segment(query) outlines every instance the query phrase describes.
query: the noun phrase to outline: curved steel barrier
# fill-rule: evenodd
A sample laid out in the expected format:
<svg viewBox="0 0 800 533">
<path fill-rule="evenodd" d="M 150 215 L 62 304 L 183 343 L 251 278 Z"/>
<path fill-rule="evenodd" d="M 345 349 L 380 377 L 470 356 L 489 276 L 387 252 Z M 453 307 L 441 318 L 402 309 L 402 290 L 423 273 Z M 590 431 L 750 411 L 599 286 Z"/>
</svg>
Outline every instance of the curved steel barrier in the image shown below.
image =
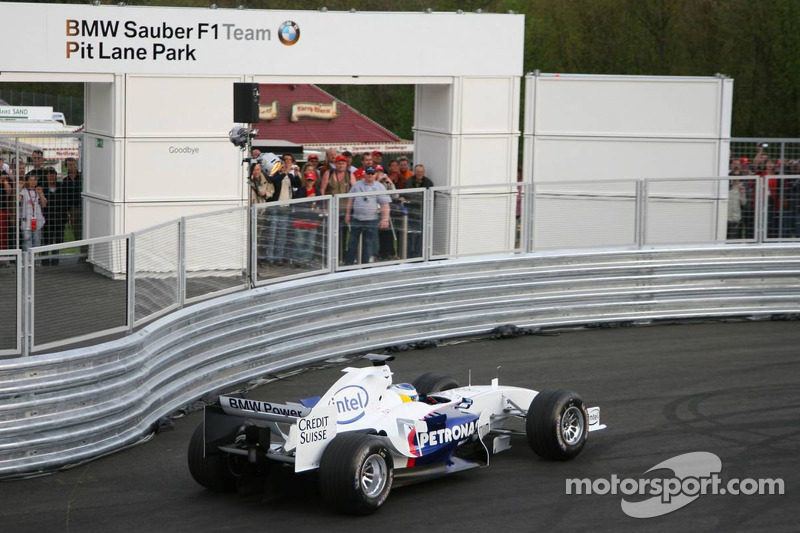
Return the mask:
<svg viewBox="0 0 800 533">
<path fill-rule="evenodd" d="M 52 354 L 0 361 L 0 477 L 16 477 L 70 465 L 108 453 L 144 438 L 160 418 L 211 392 L 269 373 L 314 361 L 426 339 L 437 339 L 487 333 L 498 325 L 551 326 L 619 321 L 641 321 L 682 317 L 717 317 L 800 313 L 800 246 L 777 245 L 578 253 L 557 253 L 478 258 L 376 268 L 291 281 L 207 301 L 164 317 L 129 337 L 100 345 Z"/>
</svg>

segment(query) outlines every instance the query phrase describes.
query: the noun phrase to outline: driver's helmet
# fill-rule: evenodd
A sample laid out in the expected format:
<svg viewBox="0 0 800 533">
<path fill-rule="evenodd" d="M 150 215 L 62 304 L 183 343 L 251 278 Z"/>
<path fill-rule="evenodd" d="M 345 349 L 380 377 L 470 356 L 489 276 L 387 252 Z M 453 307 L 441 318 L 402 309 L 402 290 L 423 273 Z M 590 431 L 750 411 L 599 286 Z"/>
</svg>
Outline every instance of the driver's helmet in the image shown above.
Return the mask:
<svg viewBox="0 0 800 533">
<path fill-rule="evenodd" d="M 397 393 L 401 398 L 403 402 L 418 401 L 419 396 L 415 388 L 412 384 L 406 383 L 395 383 L 390 386 L 389 389 Z"/>
</svg>

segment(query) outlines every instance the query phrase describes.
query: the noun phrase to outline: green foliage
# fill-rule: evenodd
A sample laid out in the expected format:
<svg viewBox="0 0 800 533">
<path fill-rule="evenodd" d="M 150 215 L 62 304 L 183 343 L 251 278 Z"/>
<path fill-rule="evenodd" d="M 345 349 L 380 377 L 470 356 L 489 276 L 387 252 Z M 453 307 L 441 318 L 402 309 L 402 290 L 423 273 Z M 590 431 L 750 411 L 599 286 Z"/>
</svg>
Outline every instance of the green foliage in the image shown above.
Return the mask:
<svg viewBox="0 0 800 533">
<path fill-rule="evenodd" d="M 216 5 L 222 8 L 315 10 L 325 5 L 330 11 L 346 11 L 352 8 L 362 11 L 422 11 L 427 8 L 450 12 L 458 10 L 503 13 L 512 10 L 525 15 L 524 71 L 602 74 L 709 76 L 722 72 L 734 79 L 733 136 L 800 137 L 800 2 L 792 0 L 408 0 L 401 2 L 390 0 L 126 0 L 128 5 L 169 6 L 179 7 Z M 325 87 L 333 94 L 404 138 L 410 138 L 413 118 L 413 88 L 406 86 L 342 86 Z M 405 29 L 396 27 L 380 38 L 404 39 Z M 117 4 L 116 0 L 101 0 L 105 4 Z"/>
</svg>

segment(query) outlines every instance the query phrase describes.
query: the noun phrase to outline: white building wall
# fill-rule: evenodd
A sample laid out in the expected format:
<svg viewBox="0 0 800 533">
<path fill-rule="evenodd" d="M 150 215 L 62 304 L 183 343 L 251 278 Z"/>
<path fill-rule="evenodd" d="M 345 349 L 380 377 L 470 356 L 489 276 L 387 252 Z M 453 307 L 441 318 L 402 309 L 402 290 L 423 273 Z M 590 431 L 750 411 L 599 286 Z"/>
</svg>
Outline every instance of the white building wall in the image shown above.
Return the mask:
<svg viewBox="0 0 800 533">
<path fill-rule="evenodd" d="M 731 122 L 733 80 L 720 77 L 663 77 L 536 74 L 526 77 L 526 101 L 524 133 L 524 181 L 539 184 L 546 182 L 584 181 L 580 192 L 571 190 L 571 201 L 553 196 L 537 200 L 538 209 L 557 212 L 571 209 L 575 221 L 586 208 L 578 203 L 579 195 L 607 195 L 610 185 L 603 181 L 625 179 L 708 178 L 700 184 L 681 181 L 650 185 L 652 212 L 643 218 L 647 242 L 670 243 L 694 242 L 711 237 L 725 239 L 726 183 L 707 180 L 726 174 Z M 535 238 L 547 247 L 596 244 L 596 236 L 579 225 L 560 225 L 560 238 L 545 233 L 541 224 L 535 229 Z M 601 208 L 591 211 L 595 227 L 612 227 L 624 219 L 620 209 Z M 627 242 L 627 235 L 619 241 Z"/>
<path fill-rule="evenodd" d="M 518 157 L 520 78 L 516 76 L 463 76 L 454 78 L 452 85 L 417 85 L 415 112 L 415 162 L 425 164 L 427 176 L 438 186 L 466 187 L 515 182 Z M 435 236 L 436 246 L 440 251 L 449 249 L 451 253 L 470 253 L 471 249 L 479 245 L 480 240 L 470 238 L 470 232 L 459 231 L 459 242 L 449 240 L 449 236 L 440 234 Z M 482 207 L 502 219 L 514 220 L 516 204 L 501 198 L 491 199 L 487 198 Z M 474 222 L 476 213 L 469 214 L 453 204 L 449 210 L 449 221 L 444 227 L 457 228 L 469 219 Z M 482 238 L 509 240 L 513 234 L 500 225 L 495 225 L 496 236 L 489 235 Z M 436 227 L 443 227 L 440 220 Z M 512 249 L 514 243 L 507 243 Z"/>
</svg>

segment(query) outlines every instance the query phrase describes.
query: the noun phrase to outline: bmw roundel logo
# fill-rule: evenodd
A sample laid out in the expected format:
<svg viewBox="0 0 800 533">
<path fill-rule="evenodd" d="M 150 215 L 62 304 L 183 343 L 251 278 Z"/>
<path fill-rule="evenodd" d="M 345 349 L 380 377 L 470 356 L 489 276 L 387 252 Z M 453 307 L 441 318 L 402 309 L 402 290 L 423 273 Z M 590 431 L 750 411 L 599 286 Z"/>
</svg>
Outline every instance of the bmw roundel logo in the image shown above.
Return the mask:
<svg viewBox="0 0 800 533">
<path fill-rule="evenodd" d="M 286 21 L 281 24 L 278 33 L 280 41 L 285 45 L 290 46 L 294 45 L 299 40 L 300 34 L 299 26 L 294 21 Z"/>
</svg>

